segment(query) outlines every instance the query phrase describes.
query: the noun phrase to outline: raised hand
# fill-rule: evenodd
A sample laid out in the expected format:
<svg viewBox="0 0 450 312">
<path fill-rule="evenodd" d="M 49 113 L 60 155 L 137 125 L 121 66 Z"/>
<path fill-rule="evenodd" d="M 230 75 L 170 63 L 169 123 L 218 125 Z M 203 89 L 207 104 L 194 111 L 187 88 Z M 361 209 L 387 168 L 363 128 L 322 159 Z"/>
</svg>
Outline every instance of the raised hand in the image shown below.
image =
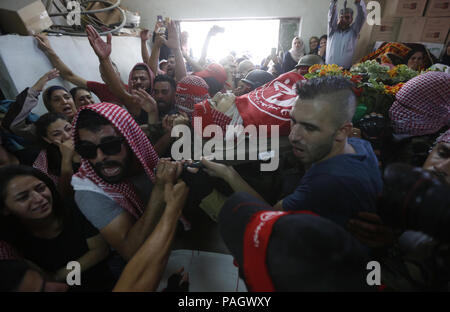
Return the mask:
<svg viewBox="0 0 450 312">
<path fill-rule="evenodd" d="M 75 150 L 73 141 L 71 139 L 62 143 L 60 142 L 55 142 L 55 143 L 58 147 L 60 151 L 62 158 L 63 159 L 67 160 L 72 161 L 72 159 L 75 154 Z"/>
<path fill-rule="evenodd" d="M 208 33 L 208 36 L 213 36 L 224 31 L 224 29 L 223 28 L 216 25 L 214 25 L 210 30 Z"/>
<path fill-rule="evenodd" d="M 188 125 L 189 127 L 189 118 L 187 114 L 183 112 L 179 113 L 181 114 L 176 115 L 176 116 L 173 121 L 173 127 L 179 125 Z"/>
<path fill-rule="evenodd" d="M 140 106 L 143 110 L 150 114 L 159 114 L 158 107 L 156 102 L 153 97 L 144 90 L 140 89 L 134 89 L 136 90 L 132 90 L 132 95 L 134 102 Z"/>
<path fill-rule="evenodd" d="M 165 44 L 168 48 L 175 49 L 179 49 L 180 47 L 180 41 L 178 32 L 174 21 L 170 21 L 169 25 L 168 26 L 168 38 Z"/>
<path fill-rule="evenodd" d="M 170 133 L 173 127 L 173 123 L 177 116 L 178 115 L 174 114 L 172 115 L 168 115 L 164 116 L 163 120 L 162 121 L 162 126 L 165 131 Z"/>
<path fill-rule="evenodd" d="M 142 31 L 141 29 L 140 35 L 141 41 L 146 41 L 150 39 L 151 35 L 150 31 L 147 29 L 143 29 Z"/>
<path fill-rule="evenodd" d="M 52 50 L 52 48 L 49 41 L 47 36 L 40 34 L 34 36 L 37 42 L 38 46 L 38 48 L 44 52 L 44 53 L 48 52 Z"/>
<path fill-rule="evenodd" d="M 91 46 L 96 54 L 100 59 L 106 59 L 110 56 L 111 52 L 111 43 L 112 35 L 109 33 L 107 36 L 107 40 L 106 44 L 92 25 L 88 25 L 86 28 L 86 32 L 88 36 L 88 39 L 91 45 Z"/>
<path fill-rule="evenodd" d="M 157 47 L 161 48 L 162 46 L 166 44 L 167 40 L 165 39 L 164 35 L 163 35 L 160 34 L 155 37 L 155 41 L 154 43 Z"/>
<path fill-rule="evenodd" d="M 58 70 L 54 68 L 42 76 L 35 84 L 32 88 L 33 89 L 40 92 L 41 91 L 42 91 L 46 83 L 51 80 L 59 76 L 59 74 L 60 74 Z"/>
</svg>

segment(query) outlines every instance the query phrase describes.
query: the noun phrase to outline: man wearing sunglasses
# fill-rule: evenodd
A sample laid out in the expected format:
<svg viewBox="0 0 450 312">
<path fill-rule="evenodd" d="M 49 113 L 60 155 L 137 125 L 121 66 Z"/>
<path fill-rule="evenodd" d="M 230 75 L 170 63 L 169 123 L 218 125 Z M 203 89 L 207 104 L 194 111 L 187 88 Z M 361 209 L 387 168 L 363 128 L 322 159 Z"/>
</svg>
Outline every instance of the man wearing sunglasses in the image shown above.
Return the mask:
<svg viewBox="0 0 450 312">
<path fill-rule="evenodd" d="M 169 183 L 175 183 L 182 170 L 181 163 L 159 159 L 149 140 L 128 112 L 115 104 L 100 103 L 82 107 L 74 120 L 74 133 L 75 147 L 82 159 L 79 171 L 72 179 L 72 185 L 75 191 L 75 199 L 80 209 L 86 217 L 99 231 L 112 248 L 117 251 L 123 260 L 127 261 L 132 258 L 135 253 L 154 229 L 165 207 L 164 198 L 164 184 Z M 120 273 L 120 268 L 124 263 L 117 257 L 120 264 L 116 273 Z"/>
<path fill-rule="evenodd" d="M 356 46 L 358 36 L 367 16 L 365 2 L 360 0 L 355 0 L 355 4 L 357 8 L 358 12 L 355 23 L 353 23 L 353 11 L 351 8 L 347 8 L 347 0 L 345 0 L 344 7 L 340 12 L 339 18 L 337 14 L 337 0 L 331 0 L 328 18 L 328 38 L 326 56 L 326 64 L 336 64 L 343 67 L 345 69 L 349 69 L 352 65 L 352 59 Z"/>
</svg>

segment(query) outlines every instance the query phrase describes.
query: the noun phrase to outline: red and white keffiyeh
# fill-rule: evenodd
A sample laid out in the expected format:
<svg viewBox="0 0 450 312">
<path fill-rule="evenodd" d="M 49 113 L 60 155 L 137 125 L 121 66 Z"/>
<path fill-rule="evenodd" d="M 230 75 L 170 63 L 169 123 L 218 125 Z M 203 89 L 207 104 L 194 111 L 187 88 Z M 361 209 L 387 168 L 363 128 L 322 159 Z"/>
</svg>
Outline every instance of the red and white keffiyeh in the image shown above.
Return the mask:
<svg viewBox="0 0 450 312">
<path fill-rule="evenodd" d="M 450 129 L 449 129 L 436 140 L 436 144 L 439 143 L 443 142 L 446 143 L 450 143 Z"/>
<path fill-rule="evenodd" d="M 210 97 L 208 91 L 209 87 L 205 81 L 205 80 L 200 77 L 191 75 L 183 78 L 177 85 L 175 97 L 175 104 L 179 111 L 187 113 L 190 118 L 194 109 L 194 105 L 203 101 Z"/>
<path fill-rule="evenodd" d="M 47 151 L 44 149 L 40 151 L 40 152 L 33 164 L 33 168 L 35 168 L 46 174 L 54 183 L 56 187 L 57 186 L 59 182 L 59 177 L 50 173 L 48 169 Z"/>
<path fill-rule="evenodd" d="M 150 68 L 146 63 L 139 63 L 135 64 L 129 74 L 128 85 L 128 91 L 131 92 L 133 84 L 132 79 L 132 75 L 137 66 L 145 68 L 149 76 L 150 82 L 150 86 L 151 92 L 153 91 L 153 87 L 155 76 L 153 72 Z"/>
<path fill-rule="evenodd" d="M 231 124 L 232 118 L 217 110 L 211 107 L 209 100 L 206 100 L 202 102 L 195 104 L 193 113 L 192 124 L 195 130 L 194 120 L 195 122 L 195 117 L 199 117 L 202 118 L 202 133 L 198 135 L 205 137 L 206 138 L 210 137 L 202 135 L 204 130 L 207 126 L 215 126 L 221 129 L 222 133 L 226 133 L 226 126 Z"/>
<path fill-rule="evenodd" d="M 155 178 L 153 171 L 157 164 L 159 159 L 152 145 L 142 130 L 128 112 L 124 109 L 117 105 L 109 103 L 100 103 L 81 107 L 73 121 L 74 139 L 76 144 L 78 135 L 77 122 L 80 112 L 87 109 L 95 112 L 107 119 L 122 135 L 126 140 L 130 148 L 138 160 L 148 177 L 154 182 Z M 82 158 L 81 166 L 78 172 L 75 176 L 81 179 L 89 179 L 106 193 L 112 197 L 119 205 L 130 213 L 137 219 L 142 215 L 145 207 L 136 193 L 131 182 L 126 181 L 116 184 L 110 184 L 106 182 L 97 175 L 88 160 Z"/>
<path fill-rule="evenodd" d="M 395 134 L 407 134 L 413 136 L 418 136 L 435 133 L 447 125 L 450 125 L 450 74 L 439 72 L 429 72 L 418 76 L 408 81 L 396 95 L 396 100 L 390 108 L 389 113 Z"/>
</svg>

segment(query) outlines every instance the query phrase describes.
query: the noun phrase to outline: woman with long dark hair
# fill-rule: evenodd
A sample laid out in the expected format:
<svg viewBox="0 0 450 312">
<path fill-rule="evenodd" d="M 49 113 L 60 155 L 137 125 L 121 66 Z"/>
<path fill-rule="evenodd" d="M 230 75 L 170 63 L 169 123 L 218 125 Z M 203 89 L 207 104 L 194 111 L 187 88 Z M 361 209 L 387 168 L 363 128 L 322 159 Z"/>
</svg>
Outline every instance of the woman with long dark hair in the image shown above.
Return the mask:
<svg viewBox="0 0 450 312">
<path fill-rule="evenodd" d="M 48 113 L 41 116 L 35 123 L 38 142 L 42 149 L 32 166 L 47 174 L 53 181 L 62 195 L 72 195 L 72 189 L 70 183 L 72 175 L 76 172 L 79 166 L 79 157 L 75 154 L 72 136 L 72 126 L 64 115 L 57 113 Z"/>
<path fill-rule="evenodd" d="M 81 286 L 74 286 L 74 290 L 110 290 L 114 281 L 105 261 L 109 253 L 108 246 L 99 233 L 84 217 L 72 201 L 68 200 L 63 201 L 50 178 L 40 171 L 30 167 L 18 165 L 0 168 L 0 239 L 5 241 L 17 249 L 23 257 L 38 267 L 40 271 L 52 280 L 65 282 L 67 275 L 72 271 L 67 269 L 68 263 L 75 261 L 79 263 L 81 268 Z"/>
</svg>

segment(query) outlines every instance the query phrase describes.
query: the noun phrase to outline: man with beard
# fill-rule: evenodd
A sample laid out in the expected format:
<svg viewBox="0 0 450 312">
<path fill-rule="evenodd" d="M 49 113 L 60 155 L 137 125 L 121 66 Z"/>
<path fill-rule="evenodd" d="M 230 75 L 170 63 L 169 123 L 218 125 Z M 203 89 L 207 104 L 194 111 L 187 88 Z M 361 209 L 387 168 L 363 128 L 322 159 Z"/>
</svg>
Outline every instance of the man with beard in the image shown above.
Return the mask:
<svg viewBox="0 0 450 312">
<path fill-rule="evenodd" d="M 167 75 L 157 75 L 154 82 L 153 101 L 153 105 L 151 105 L 151 101 L 147 101 L 148 105 L 143 105 L 144 109 L 148 114 L 148 136 L 151 142 L 153 142 L 155 149 L 160 156 L 166 153 L 172 141 L 171 139 L 169 130 L 173 121 L 177 116 L 177 110 L 175 107 L 175 101 L 176 83 L 174 79 Z M 147 97 L 151 100 L 150 96 Z"/>
<path fill-rule="evenodd" d="M 176 83 L 174 79 L 167 75 L 157 75 L 154 81 L 153 99 L 154 98 L 156 102 L 158 107 L 159 117 L 161 118 L 168 114 L 174 112 L 175 104 L 175 99 Z"/>
<path fill-rule="evenodd" d="M 349 69 L 352 65 L 352 59 L 356 46 L 359 33 L 365 21 L 367 14 L 365 4 L 365 2 L 360 0 L 354 0 L 358 10 L 358 14 L 355 23 L 353 23 L 353 10 L 346 7 L 347 0 L 345 0 L 345 8 L 341 10 L 338 19 L 337 12 L 337 0 L 331 0 L 328 18 L 328 37 L 326 55 L 326 64 L 336 64 L 343 67 L 345 69 Z"/>
<path fill-rule="evenodd" d="M 294 154 L 299 162 L 304 165 L 307 170 L 294 192 L 277 203 L 273 208 L 288 211 L 309 210 L 323 217 L 330 219 L 340 225 L 345 226 L 348 220 L 356 213 L 360 211 L 375 212 L 377 195 L 382 189 L 381 175 L 378 168 L 378 162 L 369 142 L 349 137 L 353 129 L 351 121 L 356 107 L 356 99 L 352 89 L 352 83 L 342 77 L 329 76 L 310 80 L 299 81 L 297 91 L 298 97 L 291 113 L 291 128 L 289 139 L 293 147 Z M 232 167 L 216 163 L 203 159 L 203 163 L 206 167 L 208 173 L 222 178 L 229 183 L 235 192 L 243 191 L 262 199 L 260 195 L 247 184 Z"/>
<path fill-rule="evenodd" d="M 83 214 L 99 231 L 112 248 L 119 253 L 122 258 L 127 261 L 131 258 L 154 229 L 164 209 L 164 184 L 175 182 L 181 171 L 181 164 L 164 160 L 158 161 L 158 157 L 151 144 L 143 132 L 129 114 L 124 109 L 114 104 L 100 103 L 82 107 L 74 120 L 74 133 L 75 147 L 82 159 L 79 171 L 72 179 L 72 185 L 75 191 L 75 200 Z"/>
<path fill-rule="evenodd" d="M 450 185 L 450 128 L 442 135 L 437 139 L 435 144 L 424 164 L 423 168 L 432 172 L 437 176 L 443 179 Z"/>
</svg>

